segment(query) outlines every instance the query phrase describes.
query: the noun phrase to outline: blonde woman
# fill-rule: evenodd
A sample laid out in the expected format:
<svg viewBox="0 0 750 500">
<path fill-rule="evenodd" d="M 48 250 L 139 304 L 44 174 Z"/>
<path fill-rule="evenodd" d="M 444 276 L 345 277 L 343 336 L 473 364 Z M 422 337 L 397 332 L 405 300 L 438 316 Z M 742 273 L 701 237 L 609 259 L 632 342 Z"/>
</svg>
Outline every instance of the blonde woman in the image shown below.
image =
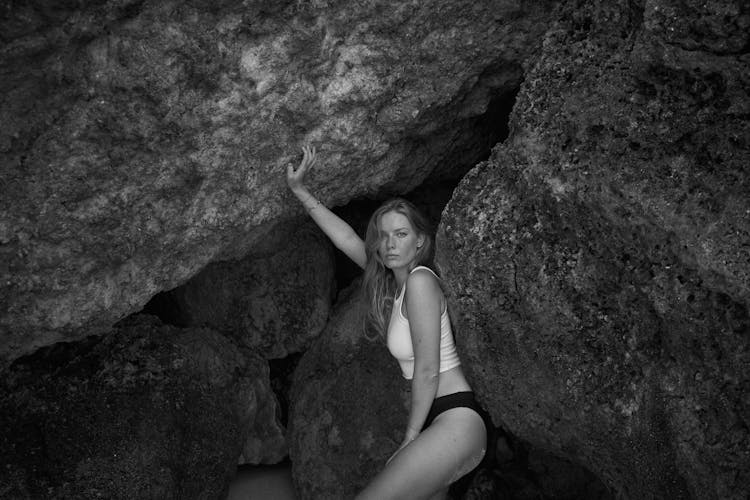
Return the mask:
<svg viewBox="0 0 750 500">
<path fill-rule="evenodd" d="M 383 335 L 390 351 L 400 364 L 404 377 L 411 382 L 411 405 L 403 441 L 378 474 L 358 496 L 358 500 L 417 499 L 446 499 L 449 485 L 472 470 L 482 461 L 487 445 L 487 429 L 483 411 L 477 403 L 462 370 L 455 346 L 447 310 L 447 302 L 435 273 L 427 266 L 433 242 L 425 219 L 410 202 L 395 198 L 381 205 L 370 218 L 364 242 L 350 226 L 314 198 L 304 184 L 305 176 L 316 160 L 315 147 L 303 147 L 303 159 L 296 170 L 289 164 L 286 182 L 312 218 L 339 249 L 364 270 L 363 288 L 369 303 L 368 323 Z"/>
</svg>

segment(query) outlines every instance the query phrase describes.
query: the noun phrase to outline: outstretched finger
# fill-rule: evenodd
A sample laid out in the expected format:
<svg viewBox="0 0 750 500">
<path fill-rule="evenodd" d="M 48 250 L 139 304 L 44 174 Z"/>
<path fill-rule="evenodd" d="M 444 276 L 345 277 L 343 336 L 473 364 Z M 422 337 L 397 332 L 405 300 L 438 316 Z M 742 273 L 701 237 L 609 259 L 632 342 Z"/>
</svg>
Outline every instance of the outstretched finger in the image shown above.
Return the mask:
<svg viewBox="0 0 750 500">
<path fill-rule="evenodd" d="M 308 145 L 303 148 L 304 152 L 304 162 L 306 167 L 311 167 L 315 162 L 316 158 L 315 149 L 313 146 Z"/>
</svg>

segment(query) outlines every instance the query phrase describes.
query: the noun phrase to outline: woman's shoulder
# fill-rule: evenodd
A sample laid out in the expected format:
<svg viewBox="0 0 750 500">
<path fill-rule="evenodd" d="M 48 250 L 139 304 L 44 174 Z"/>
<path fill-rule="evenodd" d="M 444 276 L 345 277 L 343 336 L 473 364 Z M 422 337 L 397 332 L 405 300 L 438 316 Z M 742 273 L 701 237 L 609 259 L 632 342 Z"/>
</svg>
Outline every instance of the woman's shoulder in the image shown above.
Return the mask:
<svg viewBox="0 0 750 500">
<path fill-rule="evenodd" d="M 414 268 L 410 271 L 410 275 L 411 275 L 417 271 L 425 271 L 430 274 L 434 276 L 435 278 L 439 279 L 439 277 L 435 271 L 428 267 L 423 265 L 419 265 Z"/>
<path fill-rule="evenodd" d="M 431 301 L 433 300 L 440 304 L 441 313 L 445 310 L 445 301 L 443 291 L 437 274 L 429 268 L 425 266 L 418 266 L 411 271 L 407 279 L 406 293 L 407 299 L 407 304 L 416 301 L 419 303 L 424 300 Z"/>
<path fill-rule="evenodd" d="M 407 280 L 407 291 L 411 288 L 412 290 L 419 289 L 430 289 L 435 287 L 440 288 L 439 282 L 439 278 L 433 270 L 426 266 L 418 266 L 411 270 Z"/>
</svg>

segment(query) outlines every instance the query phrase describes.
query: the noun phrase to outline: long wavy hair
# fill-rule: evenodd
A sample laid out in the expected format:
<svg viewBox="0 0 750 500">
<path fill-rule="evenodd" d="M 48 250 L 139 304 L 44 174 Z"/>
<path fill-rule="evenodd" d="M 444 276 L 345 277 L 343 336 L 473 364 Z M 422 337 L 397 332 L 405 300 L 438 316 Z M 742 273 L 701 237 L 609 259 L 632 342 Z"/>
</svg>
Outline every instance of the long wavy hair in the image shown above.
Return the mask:
<svg viewBox="0 0 750 500">
<path fill-rule="evenodd" d="M 368 307 L 368 311 L 365 317 L 365 332 L 374 332 L 385 338 L 397 287 L 393 272 L 385 266 L 378 251 L 382 236 L 380 229 L 380 220 L 385 213 L 392 212 L 400 213 L 406 217 L 415 231 L 424 238 L 423 244 L 417 250 L 413 266 L 430 265 L 433 249 L 433 239 L 429 222 L 411 202 L 401 198 L 394 198 L 383 203 L 371 216 L 367 227 L 365 239 L 365 248 L 367 260 L 362 285 L 363 294 Z"/>
</svg>

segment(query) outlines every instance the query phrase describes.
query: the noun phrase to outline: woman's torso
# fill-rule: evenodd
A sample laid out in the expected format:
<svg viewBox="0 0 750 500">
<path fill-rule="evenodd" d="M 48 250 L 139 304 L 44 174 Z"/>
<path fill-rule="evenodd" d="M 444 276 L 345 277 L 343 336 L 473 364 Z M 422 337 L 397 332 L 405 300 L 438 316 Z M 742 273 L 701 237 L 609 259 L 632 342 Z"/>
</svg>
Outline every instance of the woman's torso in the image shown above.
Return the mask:
<svg viewBox="0 0 750 500">
<path fill-rule="evenodd" d="M 457 366 L 443 373 L 439 374 L 438 381 L 438 388 L 436 393 L 436 397 L 440 397 L 458 392 L 470 391 L 471 389 L 462 371 L 461 366 Z"/>
<path fill-rule="evenodd" d="M 453 336 L 447 311 L 447 301 L 441 292 L 440 299 L 441 320 L 440 345 L 441 367 L 439 372 L 436 398 L 457 392 L 471 390 L 462 370 L 455 348 Z M 405 293 L 405 284 L 394 299 L 394 307 L 388 331 L 388 348 L 401 365 L 404 377 L 410 379 L 413 374 L 413 354 L 408 317 L 407 305 L 404 299 Z M 432 270 L 424 266 L 417 266 L 411 272 L 421 268 L 426 269 L 438 279 Z M 406 361 L 407 355 L 411 355 L 411 363 Z M 404 343 L 408 341 L 408 346 Z M 397 338 L 393 337 L 394 333 Z M 411 373 L 407 374 L 410 369 Z"/>
</svg>

